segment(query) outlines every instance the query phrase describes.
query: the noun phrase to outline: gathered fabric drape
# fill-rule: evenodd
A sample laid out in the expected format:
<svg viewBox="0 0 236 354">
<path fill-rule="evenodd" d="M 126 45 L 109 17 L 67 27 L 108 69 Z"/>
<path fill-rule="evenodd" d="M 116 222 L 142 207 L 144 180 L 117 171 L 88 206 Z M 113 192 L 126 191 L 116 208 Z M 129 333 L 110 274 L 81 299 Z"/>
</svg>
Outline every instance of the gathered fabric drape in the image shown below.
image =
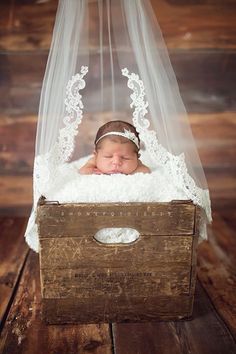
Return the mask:
<svg viewBox="0 0 236 354">
<path fill-rule="evenodd" d="M 38 198 L 46 192 L 54 182 L 55 173 L 60 173 L 60 165 L 70 162 L 84 155 L 84 147 L 90 137 L 86 136 L 91 129 L 95 132 L 102 124 L 109 120 L 124 119 L 135 125 L 140 134 L 145 152 L 157 167 L 161 165 L 166 168 L 177 188 L 182 188 L 188 197 L 201 206 L 206 211 L 206 221 L 211 222 L 211 213 L 209 193 L 206 179 L 191 130 L 185 108 L 180 95 L 177 82 L 161 32 L 149 0 L 59 0 L 50 50 L 40 100 L 35 155 L 34 178 L 34 207 L 26 233 L 27 242 L 33 249 L 38 250 L 35 220 L 35 211 Z"/>
</svg>

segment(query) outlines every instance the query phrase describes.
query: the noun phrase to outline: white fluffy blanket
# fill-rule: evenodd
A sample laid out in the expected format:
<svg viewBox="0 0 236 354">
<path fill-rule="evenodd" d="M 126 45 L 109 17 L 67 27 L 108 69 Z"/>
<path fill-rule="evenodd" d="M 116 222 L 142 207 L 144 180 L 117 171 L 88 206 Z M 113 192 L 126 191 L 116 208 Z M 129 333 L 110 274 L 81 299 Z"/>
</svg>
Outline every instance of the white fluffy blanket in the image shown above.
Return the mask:
<svg viewBox="0 0 236 354">
<path fill-rule="evenodd" d="M 161 167 L 152 168 L 150 164 L 146 164 L 153 169 L 151 174 L 138 173 L 133 175 L 124 175 L 120 174 L 108 175 L 80 175 L 78 170 L 85 162 L 89 156 L 70 164 L 67 164 L 61 168 L 60 173 L 56 173 L 53 185 L 49 186 L 45 185 L 45 189 L 42 194 L 50 201 L 57 201 L 61 203 L 92 202 L 168 202 L 172 200 L 181 200 L 188 199 L 184 192 L 176 187 L 165 170 Z M 131 242 L 138 238 L 137 231 L 124 229 L 117 229 L 103 229 L 95 236 L 98 241 L 110 243 Z M 33 211 L 26 232 L 26 240 L 30 247 L 37 251 L 39 249 L 37 228 L 35 224 L 35 215 Z"/>
<path fill-rule="evenodd" d="M 183 200 L 188 199 L 184 192 L 176 188 L 170 179 L 169 176 L 162 167 L 156 168 L 151 174 L 138 173 L 131 175 L 116 174 L 110 175 L 80 175 L 78 171 L 79 168 L 88 157 L 85 159 L 81 159 L 61 169 L 61 175 L 55 177 L 54 183 L 45 194 L 45 197 L 49 200 L 55 200 L 61 203 L 72 202 L 153 202 L 157 201 L 162 202 L 168 202 L 172 200 L 179 199 Z"/>
</svg>

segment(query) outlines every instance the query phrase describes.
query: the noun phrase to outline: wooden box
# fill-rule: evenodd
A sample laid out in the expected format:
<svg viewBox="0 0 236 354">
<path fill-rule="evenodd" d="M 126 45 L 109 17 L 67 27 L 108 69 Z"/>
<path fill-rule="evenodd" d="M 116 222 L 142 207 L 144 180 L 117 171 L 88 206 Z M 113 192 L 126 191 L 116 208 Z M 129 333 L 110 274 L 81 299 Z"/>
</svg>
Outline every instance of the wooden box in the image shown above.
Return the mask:
<svg viewBox="0 0 236 354">
<path fill-rule="evenodd" d="M 196 250 L 201 212 L 200 208 L 196 206 L 190 201 L 174 201 L 167 203 L 106 203 L 56 204 L 44 200 L 39 203 L 37 213 L 37 219 L 40 241 L 40 271 L 43 309 L 42 307 L 43 319 L 49 323 L 89 323 L 130 321 L 173 320 L 189 318 L 192 313 L 196 276 Z M 129 244 L 101 244 L 93 238 L 98 230 L 113 227 L 128 227 L 136 229 L 140 234 L 139 239 Z"/>
</svg>

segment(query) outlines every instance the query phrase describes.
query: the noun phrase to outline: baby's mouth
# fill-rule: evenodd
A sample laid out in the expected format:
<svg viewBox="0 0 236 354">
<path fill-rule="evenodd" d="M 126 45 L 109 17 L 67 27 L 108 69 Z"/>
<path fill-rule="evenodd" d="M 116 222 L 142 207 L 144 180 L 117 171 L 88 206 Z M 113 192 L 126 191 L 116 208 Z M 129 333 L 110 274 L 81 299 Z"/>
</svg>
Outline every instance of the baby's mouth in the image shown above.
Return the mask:
<svg viewBox="0 0 236 354">
<path fill-rule="evenodd" d="M 122 172 L 118 170 L 113 170 L 109 172 L 111 173 L 109 174 L 118 174 Z"/>
</svg>

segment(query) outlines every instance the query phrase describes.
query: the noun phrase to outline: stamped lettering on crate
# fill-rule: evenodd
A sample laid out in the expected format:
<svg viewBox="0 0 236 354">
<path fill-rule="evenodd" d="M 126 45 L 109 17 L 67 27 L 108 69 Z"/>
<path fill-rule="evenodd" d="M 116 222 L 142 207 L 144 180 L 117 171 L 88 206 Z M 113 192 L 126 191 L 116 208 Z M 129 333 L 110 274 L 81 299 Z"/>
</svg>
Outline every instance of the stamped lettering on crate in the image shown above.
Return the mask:
<svg viewBox="0 0 236 354">
<path fill-rule="evenodd" d="M 100 216 L 107 217 L 148 217 L 153 216 L 153 217 L 157 216 L 161 216 L 162 217 L 166 215 L 166 216 L 170 216 L 172 215 L 171 211 L 165 211 L 167 212 L 159 211 L 161 212 L 155 211 L 151 211 L 149 207 L 148 206 L 146 210 L 142 210 L 122 211 L 79 211 L 69 212 L 61 211 L 59 215 L 63 217 L 70 216 L 89 217 L 87 216 L 96 217 Z"/>
<path fill-rule="evenodd" d="M 140 277 L 149 277 L 153 276 L 152 272 L 116 272 L 110 273 L 108 269 L 108 272 L 96 273 L 87 273 L 89 274 L 78 273 L 74 274 L 75 278 L 86 278 L 90 277 L 95 278 L 108 278 L 108 276 L 111 280 L 112 278 L 117 279 L 122 278 L 120 279 L 127 278 L 132 278 L 132 279 Z"/>
</svg>

